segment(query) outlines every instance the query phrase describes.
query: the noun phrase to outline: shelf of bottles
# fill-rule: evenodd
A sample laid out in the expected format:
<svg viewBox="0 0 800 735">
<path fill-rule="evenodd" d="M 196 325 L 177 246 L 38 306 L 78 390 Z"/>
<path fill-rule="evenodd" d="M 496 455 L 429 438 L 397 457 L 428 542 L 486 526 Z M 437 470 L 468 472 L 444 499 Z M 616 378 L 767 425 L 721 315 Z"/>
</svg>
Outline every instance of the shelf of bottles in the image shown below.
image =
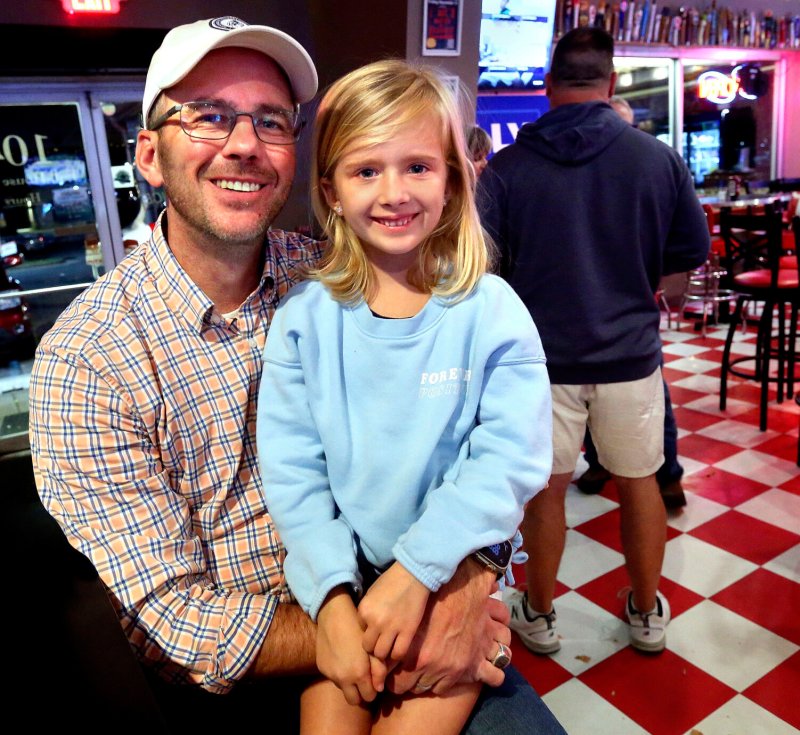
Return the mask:
<svg viewBox="0 0 800 735">
<path fill-rule="evenodd" d="M 574 27 L 595 26 L 604 27 L 619 43 L 671 45 L 675 47 L 684 46 L 723 47 L 800 50 L 800 13 L 776 15 L 770 10 L 758 12 L 731 10 L 723 5 L 718 7 L 715 0 L 704 6 L 666 6 L 656 0 L 621 0 L 612 2 L 583 0 L 557 0 L 555 32 L 556 38 Z"/>
</svg>

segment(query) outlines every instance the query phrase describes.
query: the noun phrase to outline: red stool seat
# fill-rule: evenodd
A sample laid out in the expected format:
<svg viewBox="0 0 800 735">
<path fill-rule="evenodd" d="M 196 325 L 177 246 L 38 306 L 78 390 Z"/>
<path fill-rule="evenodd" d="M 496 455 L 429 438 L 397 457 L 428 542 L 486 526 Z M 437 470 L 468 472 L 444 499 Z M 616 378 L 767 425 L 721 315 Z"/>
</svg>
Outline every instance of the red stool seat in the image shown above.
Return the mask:
<svg viewBox="0 0 800 735">
<path fill-rule="evenodd" d="M 763 432 L 767 427 L 767 406 L 770 383 L 776 384 L 778 404 L 786 397 L 792 397 L 794 390 L 800 288 L 798 284 L 797 257 L 785 255 L 786 251 L 780 210 L 767 204 L 762 213 L 722 211 L 720 215 L 720 232 L 725 243 L 723 266 L 732 275 L 730 283 L 737 297 L 723 351 L 720 382 L 720 410 L 726 409 L 728 374 L 760 382 L 760 410 L 759 427 Z M 731 353 L 733 337 L 739 324 L 746 323 L 743 313 L 745 305 L 753 302 L 761 303 L 761 313 L 758 319 L 755 354 L 733 357 Z M 740 366 L 752 364 L 752 371 Z M 793 229 L 798 230 L 797 223 L 793 221 Z"/>
<path fill-rule="evenodd" d="M 749 271 L 736 275 L 733 280 L 735 286 L 745 287 L 748 291 L 762 288 L 766 289 L 770 287 L 771 283 L 771 272 L 768 268 L 759 270 Z M 798 287 L 798 273 L 796 269 L 782 268 L 778 271 L 777 288 L 782 289 L 790 289 Z"/>
</svg>

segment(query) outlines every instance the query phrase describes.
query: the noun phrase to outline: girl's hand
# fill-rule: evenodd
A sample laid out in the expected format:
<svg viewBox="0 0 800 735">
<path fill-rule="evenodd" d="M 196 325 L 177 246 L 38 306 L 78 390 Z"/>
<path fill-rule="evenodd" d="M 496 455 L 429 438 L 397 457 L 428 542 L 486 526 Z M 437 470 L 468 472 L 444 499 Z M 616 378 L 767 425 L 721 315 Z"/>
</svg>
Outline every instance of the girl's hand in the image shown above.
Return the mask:
<svg viewBox="0 0 800 735">
<path fill-rule="evenodd" d="M 364 630 L 363 647 L 366 652 L 381 660 L 398 662 L 404 658 L 424 614 L 430 591 L 401 565 L 395 562 L 372 586 L 358 606 L 358 615 Z"/>
<path fill-rule="evenodd" d="M 382 660 L 371 655 L 369 656 L 372 684 L 373 688 L 378 692 L 382 692 L 385 687 L 385 680 L 390 670 L 386 663 Z"/>
<path fill-rule="evenodd" d="M 342 691 L 347 702 L 352 705 L 374 701 L 378 690 L 373 684 L 375 668 L 371 665 L 370 658 L 362 646 L 362 630 L 354 603 L 344 587 L 337 587 L 329 594 L 320 610 L 317 620 L 317 638 L 316 653 L 318 670 L 327 678 L 334 682 Z M 380 684 L 381 690 L 386 675 L 385 668 Z"/>
</svg>

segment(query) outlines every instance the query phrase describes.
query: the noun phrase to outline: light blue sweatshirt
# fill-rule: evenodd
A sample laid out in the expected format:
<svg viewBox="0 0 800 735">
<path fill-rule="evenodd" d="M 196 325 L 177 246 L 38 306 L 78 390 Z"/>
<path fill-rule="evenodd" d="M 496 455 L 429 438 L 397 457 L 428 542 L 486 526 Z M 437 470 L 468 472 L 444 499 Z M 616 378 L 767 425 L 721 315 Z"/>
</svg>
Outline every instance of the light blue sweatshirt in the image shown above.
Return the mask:
<svg viewBox="0 0 800 735">
<path fill-rule="evenodd" d="M 547 484 L 552 461 L 552 421 L 549 383 L 540 339 L 526 307 L 502 279 L 486 274 L 467 298 L 451 306 L 434 296 L 412 319 L 385 319 L 374 316 L 365 302 L 350 308 L 335 301 L 320 282 L 310 281 L 293 288 L 277 310 L 268 334 L 258 406 L 257 440 L 266 502 L 287 550 L 284 575 L 298 601 L 314 620 L 329 591 L 344 583 L 361 591 L 357 552 L 381 571 L 396 560 L 433 592 L 450 579 L 461 561 L 477 549 L 513 537 L 522 519 L 524 504 Z"/>
</svg>

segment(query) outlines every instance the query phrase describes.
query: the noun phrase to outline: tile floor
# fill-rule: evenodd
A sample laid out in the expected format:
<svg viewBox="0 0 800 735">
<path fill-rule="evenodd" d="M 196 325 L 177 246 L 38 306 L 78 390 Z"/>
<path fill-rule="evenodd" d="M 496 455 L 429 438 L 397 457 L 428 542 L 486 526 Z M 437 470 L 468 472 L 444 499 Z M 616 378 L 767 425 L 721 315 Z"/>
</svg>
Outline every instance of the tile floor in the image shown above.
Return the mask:
<svg viewBox="0 0 800 735">
<path fill-rule="evenodd" d="M 567 503 L 568 539 L 560 570 L 556 601 L 563 649 L 547 658 L 529 653 L 514 635 L 514 663 L 534 685 L 570 735 L 786 735 L 800 732 L 800 468 L 796 463 L 800 410 L 793 400 L 770 404 L 767 432 L 758 431 L 758 388 L 755 382 L 733 379 L 726 412 L 718 411 L 720 365 L 725 329 L 710 328 L 705 338 L 685 324 L 680 332 L 663 329 L 665 376 L 669 383 L 679 429 L 679 455 L 685 470 L 686 508 L 669 512 L 667 545 L 661 588 L 671 601 L 673 620 L 668 629 L 667 651 L 653 657 L 632 650 L 623 621 L 625 574 L 618 531 L 618 504 L 612 482 L 597 496 L 586 496 L 570 486 Z M 736 354 L 752 354 L 754 330 L 737 336 Z M 514 570 L 519 586 L 524 588 L 524 571 Z"/>
</svg>

